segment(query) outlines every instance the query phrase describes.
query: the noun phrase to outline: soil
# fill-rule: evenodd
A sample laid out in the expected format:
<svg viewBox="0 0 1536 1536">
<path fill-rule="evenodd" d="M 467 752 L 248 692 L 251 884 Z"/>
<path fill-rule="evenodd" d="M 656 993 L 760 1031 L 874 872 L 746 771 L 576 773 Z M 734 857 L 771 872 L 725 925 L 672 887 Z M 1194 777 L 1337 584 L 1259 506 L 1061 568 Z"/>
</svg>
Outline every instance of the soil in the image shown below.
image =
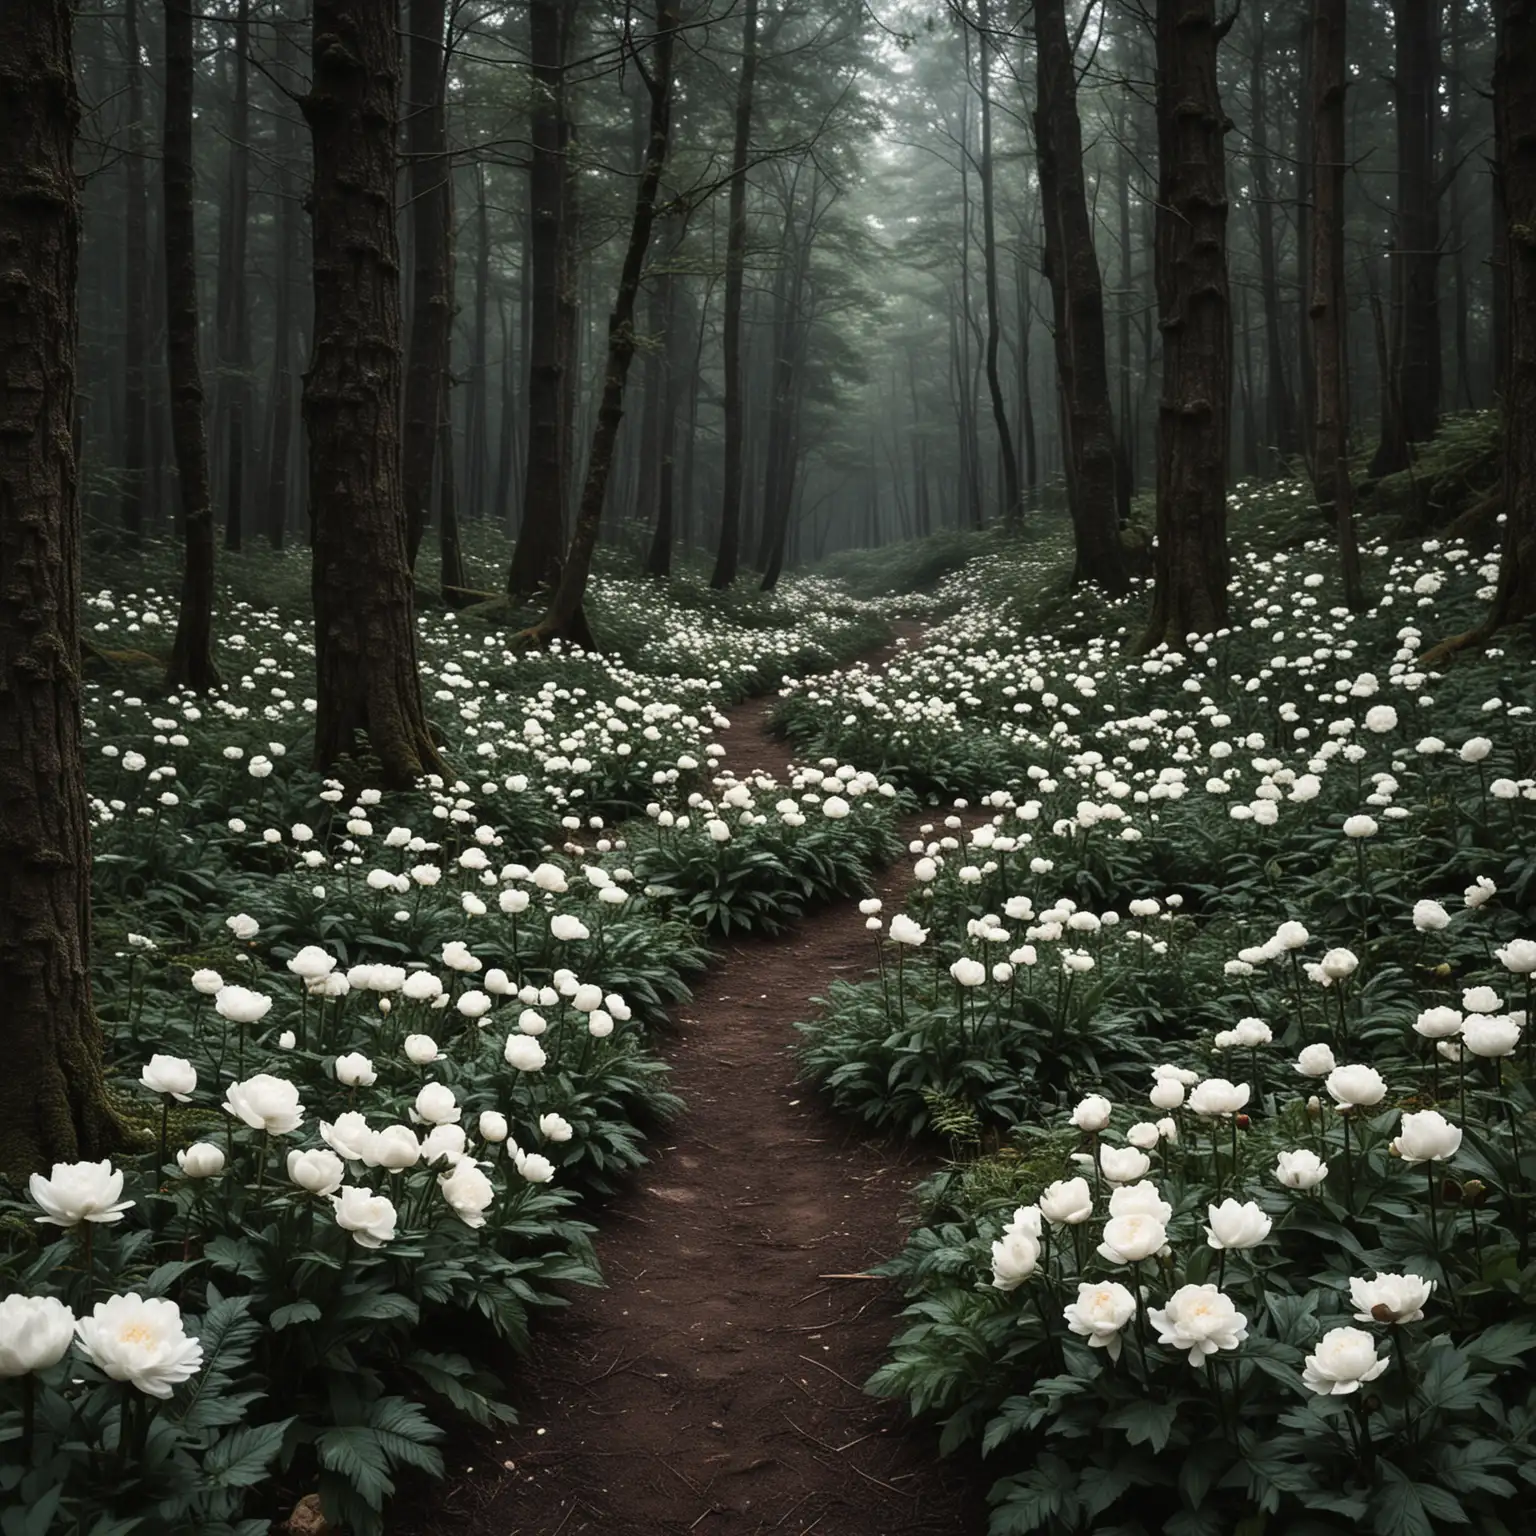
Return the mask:
<svg viewBox="0 0 1536 1536">
<path fill-rule="evenodd" d="M 521 1423 L 451 1451 L 448 1479 L 394 1529 L 418 1536 L 740 1536 L 771 1531 L 787 1536 L 964 1536 L 984 1530 L 983 1477 L 966 1463 L 939 1459 L 931 1432 L 909 1427 L 902 1406 L 869 1398 L 861 1386 L 880 1362 L 896 1325 L 900 1293 L 866 1271 L 901 1246 L 908 1191 L 932 1166 L 931 1154 L 870 1139 L 822 1105 L 795 1077 L 795 1023 L 813 1015 L 813 1001 L 834 977 L 859 977 L 873 961 L 873 946 L 855 901 L 816 911 L 780 937 L 728 944 L 666 1043 L 675 1088 L 687 1104 L 633 1187 L 600 1215 L 597 1245 L 608 1289 L 581 1293 L 537 1339 L 513 1389 Z M 726 762 L 735 770 L 785 771 L 788 749 L 768 733 L 772 699 L 750 701 L 732 711 Z M 909 876 L 903 863 L 877 883 L 890 911 Z M 883 664 L 895 646 L 866 659 Z"/>
</svg>

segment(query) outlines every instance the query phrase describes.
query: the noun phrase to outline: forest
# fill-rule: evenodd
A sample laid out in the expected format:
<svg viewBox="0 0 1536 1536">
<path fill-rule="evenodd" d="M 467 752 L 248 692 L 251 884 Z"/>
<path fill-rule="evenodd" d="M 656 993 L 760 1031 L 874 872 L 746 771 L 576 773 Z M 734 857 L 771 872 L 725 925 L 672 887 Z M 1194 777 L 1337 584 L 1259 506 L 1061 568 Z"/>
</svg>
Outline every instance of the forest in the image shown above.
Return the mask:
<svg viewBox="0 0 1536 1536">
<path fill-rule="evenodd" d="M 709 1536 L 1523 1536 L 1536 1455 L 1536 0 L 103 0 L 0 0 L 0 1161 L 0 1536 Z"/>
</svg>

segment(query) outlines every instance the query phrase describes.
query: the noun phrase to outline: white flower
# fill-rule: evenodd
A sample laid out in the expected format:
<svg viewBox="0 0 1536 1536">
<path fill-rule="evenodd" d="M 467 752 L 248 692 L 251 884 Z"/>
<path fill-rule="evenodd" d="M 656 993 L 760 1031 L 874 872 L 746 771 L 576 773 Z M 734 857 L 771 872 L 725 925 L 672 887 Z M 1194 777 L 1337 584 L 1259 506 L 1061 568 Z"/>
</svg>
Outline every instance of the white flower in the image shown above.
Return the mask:
<svg viewBox="0 0 1536 1536">
<path fill-rule="evenodd" d="M 1007 1292 L 1015 1289 L 1032 1275 L 1037 1266 L 1040 1254 L 1040 1242 L 1026 1232 L 1011 1228 L 999 1239 L 993 1243 L 991 1248 L 993 1283 L 994 1288 Z"/>
<path fill-rule="evenodd" d="M 242 913 L 226 918 L 225 925 L 238 940 L 247 941 L 253 938 L 259 931 L 259 924 L 247 914 Z"/>
<path fill-rule="evenodd" d="M 1118 1187 L 1111 1192 L 1109 1203 L 1109 1213 L 1111 1217 L 1139 1215 L 1149 1216 L 1165 1228 L 1172 1218 L 1172 1205 L 1163 1199 L 1156 1185 L 1149 1180 Z"/>
<path fill-rule="evenodd" d="M 67 1353 L 75 1335 L 75 1315 L 62 1301 L 48 1296 L 31 1297 L 15 1293 L 0 1300 L 0 1379 L 18 1377 L 54 1366 Z"/>
<path fill-rule="evenodd" d="M 840 796 L 831 795 L 822 803 L 822 814 L 829 819 L 838 820 L 846 818 L 850 813 L 850 807 L 848 802 Z"/>
<path fill-rule="evenodd" d="M 1241 1202 L 1229 1197 L 1220 1204 L 1208 1206 L 1209 1224 L 1206 1229 L 1208 1246 L 1215 1250 L 1242 1250 L 1254 1247 L 1266 1239 L 1272 1227 L 1272 1220 L 1254 1201 Z"/>
<path fill-rule="evenodd" d="M 353 1088 L 373 1086 L 377 1079 L 377 1074 L 370 1060 L 360 1052 L 352 1052 L 337 1058 L 335 1065 L 337 1081 L 344 1087 Z"/>
<path fill-rule="evenodd" d="M 1442 1005 L 1422 1011 L 1413 1026 L 1414 1031 L 1422 1037 L 1431 1040 L 1443 1040 L 1451 1038 L 1460 1033 L 1463 1021 L 1461 1011 Z"/>
<path fill-rule="evenodd" d="M 186 1336 L 179 1307 L 170 1300 L 130 1293 L 109 1298 L 95 1306 L 91 1317 L 78 1320 L 74 1326 L 84 1353 L 111 1379 L 128 1383 L 143 1392 L 160 1399 L 170 1399 L 175 1386 L 193 1377 L 202 1366 L 203 1354 L 201 1343 Z"/>
<path fill-rule="evenodd" d="M 1441 931 L 1447 927 L 1450 921 L 1450 915 L 1440 903 L 1429 899 L 1421 899 L 1415 903 L 1412 914 L 1413 925 L 1418 931 L 1427 933 Z"/>
<path fill-rule="evenodd" d="M 1343 831 L 1345 836 L 1352 839 L 1365 839 L 1375 836 L 1379 829 L 1378 824 L 1372 817 L 1362 814 L 1357 814 L 1347 818 L 1343 824 Z"/>
<path fill-rule="evenodd" d="M 1492 1014 L 1497 1013 L 1503 1006 L 1503 999 L 1493 988 L 1486 986 L 1476 986 L 1462 990 L 1462 1006 L 1468 1013 Z"/>
<path fill-rule="evenodd" d="M 541 1135 L 548 1141 L 559 1143 L 570 1141 L 573 1135 L 573 1126 L 562 1116 L 552 1111 L 541 1115 L 538 1123 Z"/>
<path fill-rule="evenodd" d="M 1378 1273 L 1372 1281 L 1357 1277 L 1350 1278 L 1350 1291 L 1357 1321 L 1396 1325 L 1420 1321 L 1435 1284 L 1416 1274 Z"/>
<path fill-rule="evenodd" d="M 361 1160 L 372 1166 L 378 1166 L 390 1171 L 401 1171 L 414 1167 L 423 1155 L 423 1145 L 409 1126 L 402 1124 L 392 1124 L 375 1133 L 370 1134 Z"/>
<path fill-rule="evenodd" d="M 1275 937 L 1278 946 L 1285 951 L 1294 951 L 1303 948 L 1310 940 L 1309 930 L 1300 922 L 1295 920 L 1286 920 L 1279 925 Z"/>
<path fill-rule="evenodd" d="M 225 1150 L 208 1142 L 197 1142 L 176 1153 L 177 1162 L 183 1174 L 189 1178 L 199 1179 L 215 1177 L 223 1172 L 226 1162 Z"/>
<path fill-rule="evenodd" d="M 402 1045 L 409 1062 L 419 1066 L 426 1066 L 443 1058 L 436 1041 L 432 1037 L 420 1033 L 407 1035 Z"/>
<path fill-rule="evenodd" d="M 368 1126 L 366 1117 L 361 1111 L 349 1110 L 339 1115 L 334 1123 L 320 1121 L 320 1137 L 344 1158 L 350 1161 L 366 1161 L 372 1153 L 374 1133 Z"/>
<path fill-rule="evenodd" d="M 525 1152 L 519 1149 L 514 1152 L 514 1161 L 521 1178 L 530 1183 L 540 1184 L 550 1182 L 554 1176 L 554 1166 L 549 1160 L 540 1154 Z"/>
<path fill-rule="evenodd" d="M 467 1134 L 460 1124 L 447 1123 L 433 1126 L 431 1130 L 421 1141 L 419 1152 L 420 1160 L 430 1165 L 440 1161 L 452 1165 L 464 1157 L 467 1144 Z"/>
<path fill-rule="evenodd" d="M 1374 1337 L 1361 1329 L 1345 1326 L 1332 1329 L 1321 1338 L 1315 1353 L 1306 1357 L 1303 1378 L 1305 1385 L 1317 1395 L 1346 1395 L 1357 1391 L 1363 1383 L 1376 1379 L 1387 1369 L 1388 1358 L 1377 1359 Z"/>
<path fill-rule="evenodd" d="M 1077 1301 L 1064 1308 L 1063 1315 L 1071 1332 L 1087 1339 L 1090 1348 L 1106 1348 L 1111 1360 L 1118 1360 L 1121 1349 L 1121 1331 L 1135 1315 L 1136 1303 L 1131 1291 L 1119 1282 L 1107 1281 L 1096 1283 L 1079 1283 Z"/>
<path fill-rule="evenodd" d="M 905 914 L 897 914 L 891 918 L 887 932 L 890 939 L 896 943 L 913 947 L 921 946 L 927 939 L 929 930 L 922 927 L 914 920 Z"/>
<path fill-rule="evenodd" d="M 1274 1175 L 1279 1183 L 1288 1188 L 1303 1191 L 1317 1187 L 1328 1175 L 1328 1165 L 1308 1148 L 1279 1153 Z"/>
<path fill-rule="evenodd" d="M 224 986 L 223 977 L 215 970 L 204 968 L 193 971 L 190 980 L 194 990 L 205 996 L 213 996 Z"/>
<path fill-rule="evenodd" d="M 215 996 L 215 1010 L 220 1016 L 233 1023 L 246 1024 L 259 1022 L 271 1009 L 272 999 L 255 991 L 235 985 L 225 985 L 219 989 Z"/>
<path fill-rule="evenodd" d="M 1474 1055 L 1489 1059 L 1502 1058 L 1513 1054 L 1521 1034 L 1520 1026 L 1508 1015 L 1471 1014 L 1464 1020 L 1461 1033 L 1462 1044 Z"/>
<path fill-rule="evenodd" d="M 1113 1216 L 1106 1224 L 1098 1253 L 1110 1263 L 1137 1263 L 1158 1252 L 1166 1242 L 1165 1225 L 1150 1215 L 1135 1213 Z"/>
<path fill-rule="evenodd" d="M 1306 1047 L 1300 1052 L 1294 1069 L 1303 1076 L 1311 1078 L 1325 1077 L 1334 1070 L 1336 1063 L 1332 1048 L 1327 1043 L 1315 1043 Z"/>
<path fill-rule="evenodd" d="M 1321 962 L 1321 969 L 1324 976 L 1333 981 L 1347 979 L 1358 969 L 1359 961 L 1353 952 L 1346 948 L 1334 948 L 1326 952 Z"/>
<path fill-rule="evenodd" d="M 296 1150 L 289 1151 L 286 1164 L 290 1180 L 308 1193 L 327 1197 L 340 1187 L 345 1178 L 345 1166 L 340 1157 L 333 1151 L 324 1148 L 304 1151 Z"/>
<path fill-rule="evenodd" d="M 545 1066 L 547 1059 L 545 1051 L 536 1039 L 524 1033 L 513 1033 L 508 1036 L 504 1049 L 504 1057 L 508 1065 L 521 1072 L 537 1072 Z"/>
<path fill-rule="evenodd" d="M 439 1175 L 438 1184 L 446 1202 L 465 1225 L 474 1228 L 484 1227 L 486 1219 L 484 1213 L 494 1201 L 494 1188 L 489 1178 L 471 1161 L 466 1159 L 456 1163 L 450 1171 Z"/>
<path fill-rule="evenodd" d="M 1251 1090 L 1248 1084 L 1237 1085 L 1222 1078 L 1209 1078 L 1198 1083 L 1190 1093 L 1188 1102 L 1191 1110 L 1203 1118 L 1213 1118 L 1236 1114 L 1246 1106 Z"/>
<path fill-rule="evenodd" d="M 367 1249 L 378 1249 L 396 1236 L 397 1213 L 391 1201 L 364 1188 L 355 1186 L 344 1186 L 330 1197 L 338 1227 L 351 1234 L 358 1245 Z"/>
<path fill-rule="evenodd" d="M 471 1020 L 478 1020 L 491 1010 L 494 1005 L 493 999 L 485 992 L 477 989 L 469 989 L 460 995 L 456 1004 L 457 1011 L 464 1017 Z"/>
<path fill-rule="evenodd" d="M 1496 894 L 1497 888 L 1495 882 L 1486 876 L 1479 876 L 1474 884 L 1464 889 L 1464 905 L 1470 909 L 1476 909 L 1487 903 Z"/>
<path fill-rule="evenodd" d="M 1159 1331 L 1158 1342 L 1188 1352 L 1189 1363 L 1196 1368 L 1202 1368 L 1206 1358 L 1223 1349 L 1235 1349 L 1247 1336 L 1247 1318 L 1237 1311 L 1231 1299 L 1212 1284 L 1183 1286 L 1171 1295 L 1164 1309 L 1148 1308 L 1148 1318 Z"/>
<path fill-rule="evenodd" d="M 307 983 L 315 981 L 327 976 L 335 969 L 337 961 L 319 946 L 310 945 L 302 948 L 287 962 L 287 969 Z"/>
<path fill-rule="evenodd" d="M 416 1122 L 430 1125 L 453 1124 L 460 1120 L 462 1111 L 455 1101 L 452 1089 L 436 1080 L 427 1083 L 419 1090 L 410 1117 Z"/>
<path fill-rule="evenodd" d="M 1273 1037 L 1270 1027 L 1263 1021 L 1256 1018 L 1241 1019 L 1233 1032 L 1236 1039 L 1236 1044 L 1245 1048 L 1251 1048 L 1270 1043 Z"/>
<path fill-rule="evenodd" d="M 187 1102 L 197 1087 L 197 1072 L 189 1061 L 174 1056 L 155 1054 L 141 1072 L 140 1084 L 150 1092 L 166 1095 L 180 1102 Z"/>
<path fill-rule="evenodd" d="M 1495 951 L 1496 956 L 1510 973 L 1518 975 L 1530 975 L 1536 972 L 1536 942 L 1528 939 L 1514 939 L 1506 946 Z"/>
<path fill-rule="evenodd" d="M 1111 1102 L 1103 1095 L 1091 1094 L 1081 1100 L 1072 1113 L 1071 1120 L 1073 1125 L 1084 1132 L 1095 1133 L 1103 1130 L 1109 1123 L 1112 1111 Z"/>
<path fill-rule="evenodd" d="M 1361 1064 L 1350 1064 L 1337 1067 L 1328 1075 L 1325 1085 L 1329 1094 L 1338 1105 L 1347 1108 L 1370 1108 L 1381 1102 L 1387 1091 L 1387 1084 L 1375 1068 Z"/>
<path fill-rule="evenodd" d="M 1099 1147 L 1099 1164 L 1104 1177 L 1112 1183 L 1127 1184 L 1141 1181 L 1150 1169 L 1150 1160 L 1144 1152 L 1134 1147 L 1117 1148 L 1102 1143 Z"/>
<path fill-rule="evenodd" d="M 471 954 L 463 941 L 450 941 L 445 943 L 441 951 L 442 963 L 451 969 L 461 973 L 471 973 L 481 970 L 481 962 Z"/>
<path fill-rule="evenodd" d="M 484 1142 L 495 1144 L 505 1142 L 509 1134 L 509 1127 L 506 1117 L 499 1112 L 491 1110 L 481 1111 L 478 1123 L 479 1135 Z"/>
<path fill-rule="evenodd" d="M 584 923 L 574 916 L 566 914 L 557 914 L 550 919 L 550 933 L 555 939 L 565 942 L 583 940 L 590 936 L 589 931 Z"/>
<path fill-rule="evenodd" d="M 1065 1180 L 1058 1180 L 1047 1186 L 1040 1196 L 1039 1207 L 1044 1219 L 1055 1225 L 1078 1225 L 1088 1220 L 1092 1215 L 1093 1205 L 1089 1182 L 1081 1176 Z"/>
<path fill-rule="evenodd" d="M 1464 742 L 1459 752 L 1460 759 L 1465 763 L 1474 764 L 1484 761 L 1491 754 L 1493 743 L 1486 737 L 1473 737 Z"/>
<path fill-rule="evenodd" d="M 970 957 L 960 957 L 949 967 L 952 978 L 960 985 L 967 988 L 983 985 L 987 978 L 987 970 L 984 964 Z"/>
<path fill-rule="evenodd" d="M 614 1027 L 614 1019 L 604 1010 L 599 1009 L 592 1012 L 588 1019 L 588 1031 L 591 1036 L 599 1039 L 606 1038 L 612 1034 Z"/>
<path fill-rule="evenodd" d="M 299 1090 L 292 1082 L 262 1072 L 242 1082 L 232 1083 L 227 1090 L 223 1109 L 253 1128 L 277 1135 L 291 1132 L 302 1124 L 305 1111 L 299 1099 Z"/>
<path fill-rule="evenodd" d="M 1449 1122 L 1436 1109 L 1418 1112 L 1403 1112 L 1399 1134 L 1390 1145 L 1408 1165 L 1446 1160 L 1456 1155 L 1462 1143 L 1462 1130 Z"/>
<path fill-rule="evenodd" d="M 1130 1146 L 1148 1152 L 1157 1145 L 1161 1138 L 1157 1123 L 1143 1120 L 1132 1125 L 1126 1133 L 1126 1139 Z"/>
<path fill-rule="evenodd" d="M 1174 1078 L 1157 1078 L 1149 1095 L 1149 1101 L 1155 1108 L 1166 1110 L 1177 1108 L 1183 1104 L 1186 1094 L 1185 1086 Z"/>
</svg>

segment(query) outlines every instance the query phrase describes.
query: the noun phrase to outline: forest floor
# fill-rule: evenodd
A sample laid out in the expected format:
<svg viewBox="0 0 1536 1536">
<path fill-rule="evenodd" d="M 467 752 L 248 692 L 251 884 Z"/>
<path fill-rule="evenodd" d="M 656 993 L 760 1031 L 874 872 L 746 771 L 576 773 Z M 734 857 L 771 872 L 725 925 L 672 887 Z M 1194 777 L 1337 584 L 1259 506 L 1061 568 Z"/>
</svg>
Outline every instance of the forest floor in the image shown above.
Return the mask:
<svg viewBox="0 0 1536 1536">
<path fill-rule="evenodd" d="M 868 1398 L 861 1388 L 887 1349 L 901 1297 L 865 1270 L 901 1247 L 908 1191 L 932 1166 L 932 1156 L 872 1139 L 837 1117 L 796 1080 L 794 1028 L 833 978 L 863 975 L 873 956 L 864 918 L 853 901 L 814 911 L 780 936 L 730 942 L 676 1020 L 665 1051 L 686 1110 L 664 1135 L 635 1185 L 600 1214 L 597 1245 L 608 1288 L 582 1292 L 538 1337 L 513 1391 L 521 1422 L 450 1449 L 448 1477 L 390 1529 L 415 1536 L 714 1536 L 772 1532 L 787 1536 L 966 1536 L 985 1527 L 979 1480 L 959 1460 L 939 1460 L 932 1435 L 908 1428 L 903 1406 Z M 736 772 L 786 770 L 789 749 L 769 732 L 774 699 L 767 696 L 732 709 L 726 763 Z M 911 874 L 904 861 L 880 878 L 876 890 L 892 911 Z M 866 658 L 878 665 L 897 652 L 895 644 Z M 910 623 L 898 629 L 908 644 L 921 633 Z"/>
</svg>

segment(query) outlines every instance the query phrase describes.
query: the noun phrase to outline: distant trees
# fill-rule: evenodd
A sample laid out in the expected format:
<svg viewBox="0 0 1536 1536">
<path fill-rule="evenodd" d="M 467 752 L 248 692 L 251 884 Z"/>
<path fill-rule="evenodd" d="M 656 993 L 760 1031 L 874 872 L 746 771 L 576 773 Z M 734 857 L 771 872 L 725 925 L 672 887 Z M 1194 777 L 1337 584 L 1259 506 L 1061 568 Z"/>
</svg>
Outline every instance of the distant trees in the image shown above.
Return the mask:
<svg viewBox="0 0 1536 1536">
<path fill-rule="evenodd" d="M 72 152 L 78 117 L 69 0 L 33 0 L 0 8 L 0 891 L 0 965 L 5 969 L 6 1070 L 0 1082 L 0 1170 L 17 1178 L 47 1163 L 104 1155 L 117 1129 L 102 1084 L 99 1035 L 91 1000 L 89 819 L 82 758 L 79 659 L 81 526 L 74 448 L 79 202 Z"/>
</svg>

